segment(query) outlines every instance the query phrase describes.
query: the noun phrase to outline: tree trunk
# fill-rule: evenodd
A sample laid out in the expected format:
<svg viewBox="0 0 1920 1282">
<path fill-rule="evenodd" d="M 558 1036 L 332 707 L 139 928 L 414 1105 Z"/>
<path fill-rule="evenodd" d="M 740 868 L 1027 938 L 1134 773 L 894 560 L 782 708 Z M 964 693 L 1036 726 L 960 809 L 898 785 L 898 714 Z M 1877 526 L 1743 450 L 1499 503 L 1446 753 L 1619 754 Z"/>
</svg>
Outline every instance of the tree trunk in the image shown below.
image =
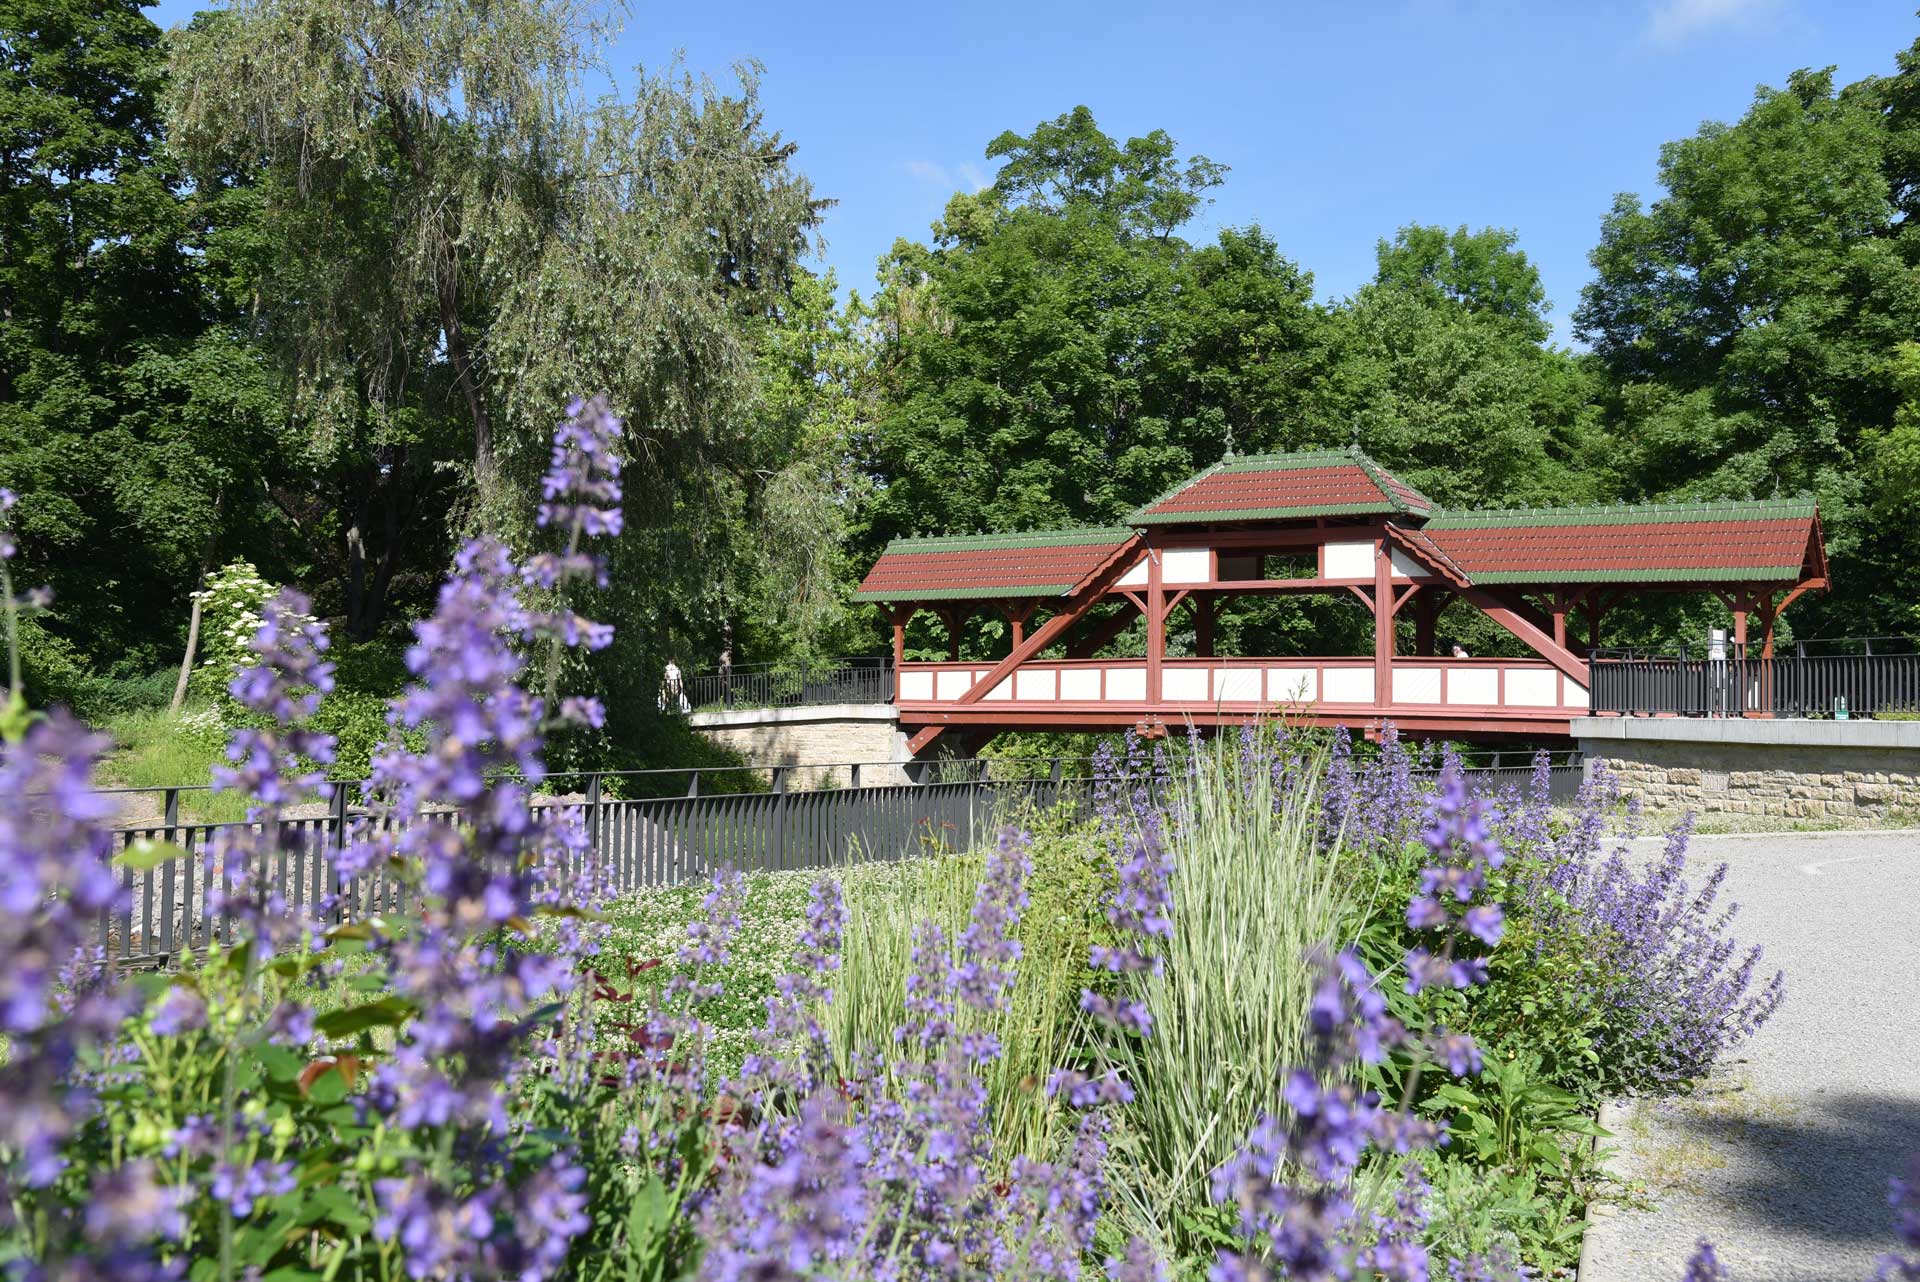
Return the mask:
<svg viewBox="0 0 1920 1282">
<path fill-rule="evenodd" d="M 182 709 L 188 689 L 193 663 L 195 657 L 203 610 L 203 602 L 200 591 L 196 590 L 192 597 L 188 638 L 169 709 L 169 716 L 177 716 Z M 203 587 L 205 577 L 203 572 L 201 582 Z"/>
<path fill-rule="evenodd" d="M 192 594 L 188 636 L 169 711 L 169 716 L 177 716 L 182 709 L 187 694 L 198 641 L 203 612 L 202 594 L 205 590 L 219 533 L 220 520 L 224 509 L 224 491 L 220 490 L 215 495 L 213 527 L 203 548 L 195 590 Z"/>
</svg>

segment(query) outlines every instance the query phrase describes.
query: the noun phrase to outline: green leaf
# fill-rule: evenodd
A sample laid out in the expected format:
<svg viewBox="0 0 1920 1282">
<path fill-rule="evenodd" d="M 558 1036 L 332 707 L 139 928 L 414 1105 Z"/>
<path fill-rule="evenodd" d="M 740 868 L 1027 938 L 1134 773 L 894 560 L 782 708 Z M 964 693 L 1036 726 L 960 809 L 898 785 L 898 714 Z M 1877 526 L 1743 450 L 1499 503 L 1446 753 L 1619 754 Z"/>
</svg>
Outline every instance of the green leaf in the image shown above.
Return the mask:
<svg viewBox="0 0 1920 1282">
<path fill-rule="evenodd" d="M 412 1014 L 412 1004 L 396 996 L 379 1000 L 330 1012 L 317 1018 L 315 1024 L 318 1031 L 327 1037 L 338 1038 L 378 1027 L 396 1027 Z"/>
<path fill-rule="evenodd" d="M 151 840 L 143 838 L 132 843 L 112 859 L 114 866 L 136 870 L 150 870 L 170 862 L 188 857 L 190 852 L 176 843 Z"/>
</svg>

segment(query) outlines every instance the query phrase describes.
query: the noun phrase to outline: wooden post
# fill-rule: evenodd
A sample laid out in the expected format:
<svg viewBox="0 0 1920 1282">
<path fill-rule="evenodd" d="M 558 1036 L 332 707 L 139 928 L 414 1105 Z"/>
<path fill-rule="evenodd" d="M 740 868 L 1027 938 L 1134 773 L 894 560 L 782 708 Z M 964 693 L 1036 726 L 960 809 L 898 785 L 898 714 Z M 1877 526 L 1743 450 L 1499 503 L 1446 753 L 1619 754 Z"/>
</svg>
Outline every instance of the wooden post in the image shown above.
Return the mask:
<svg viewBox="0 0 1920 1282">
<path fill-rule="evenodd" d="M 952 609 L 942 609 L 939 616 L 945 621 L 949 634 L 949 662 L 958 662 L 960 658 L 960 625 L 961 617 L 958 612 Z"/>
<path fill-rule="evenodd" d="M 892 626 L 893 664 L 895 671 L 895 680 L 897 685 L 899 672 L 904 660 L 905 629 L 912 612 L 911 607 L 900 607 L 893 612 L 891 620 Z"/>
<path fill-rule="evenodd" d="M 1148 583 L 1146 592 L 1147 640 L 1147 656 L 1146 661 L 1147 683 L 1146 701 L 1150 709 L 1162 703 L 1162 674 L 1165 646 L 1165 613 L 1160 549 L 1149 541 L 1146 551 L 1148 559 Z"/>
<path fill-rule="evenodd" d="M 1195 647 L 1198 657 L 1215 658 L 1217 605 L 1212 594 L 1195 592 L 1191 598 L 1195 625 Z"/>
<path fill-rule="evenodd" d="M 1569 589 L 1555 588 L 1551 596 L 1550 603 L 1553 626 L 1552 630 L 1555 643 L 1563 648 L 1567 646 L 1567 617 L 1573 602 L 1573 595 Z"/>
<path fill-rule="evenodd" d="M 1587 597 L 1585 605 L 1588 627 L 1589 651 L 1599 650 L 1601 644 L 1601 624 L 1604 613 L 1603 592 L 1598 588 L 1594 588 Z"/>
<path fill-rule="evenodd" d="M 1011 630 L 1011 648 L 1017 649 L 1025 640 L 1025 625 L 1036 609 L 1038 602 L 1030 600 L 1023 605 L 1019 605 L 1009 602 L 1003 604 L 1003 609 L 1009 621 Z"/>
<path fill-rule="evenodd" d="M 1422 588 L 1413 598 L 1415 630 L 1415 655 L 1428 656 L 1436 654 L 1437 640 L 1438 595 L 1436 589 Z"/>
<path fill-rule="evenodd" d="M 1376 541 L 1376 550 L 1373 603 L 1375 631 L 1374 676 L 1374 701 L 1376 706 L 1385 706 L 1391 702 L 1392 661 L 1395 653 L 1395 642 L 1393 622 L 1393 595 L 1390 554 L 1383 536 Z"/>
</svg>

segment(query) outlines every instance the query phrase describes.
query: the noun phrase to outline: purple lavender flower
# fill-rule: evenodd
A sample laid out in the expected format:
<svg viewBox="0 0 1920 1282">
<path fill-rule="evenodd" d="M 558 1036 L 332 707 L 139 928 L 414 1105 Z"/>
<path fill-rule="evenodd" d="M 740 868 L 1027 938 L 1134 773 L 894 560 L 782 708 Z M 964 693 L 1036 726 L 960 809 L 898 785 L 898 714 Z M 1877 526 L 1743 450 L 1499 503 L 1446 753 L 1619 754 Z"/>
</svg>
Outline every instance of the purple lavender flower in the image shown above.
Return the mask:
<svg viewBox="0 0 1920 1282">
<path fill-rule="evenodd" d="M 64 1166 L 58 1148 L 74 1127 L 85 1097 L 68 1078 L 84 1049 L 108 1041 L 134 1005 L 129 994 L 97 977 L 87 987 L 56 1000 L 53 983 L 79 959 L 82 971 L 99 914 L 120 906 L 123 894 L 109 865 L 110 839 L 101 824 L 109 809 L 90 784 L 93 768 L 106 743 L 58 710 L 30 725 L 19 743 L 0 743 L 0 1030 L 10 1041 L 8 1064 L 0 1072 L 0 1145 L 16 1155 L 19 1180 L 31 1188 L 49 1184 Z"/>
<path fill-rule="evenodd" d="M 1021 955 L 1021 943 L 1013 937 L 1029 900 L 1025 883 L 1033 868 L 1026 835 L 1008 826 L 1001 831 L 995 851 L 988 857 L 968 925 L 959 941 L 959 955 L 949 980 L 952 993 L 963 1004 L 985 1012 L 999 1009 L 1012 983 L 1014 968 Z"/>
<path fill-rule="evenodd" d="M 1145 1241 L 1136 1236 L 1129 1239 L 1123 1255 L 1118 1257 L 1107 1257 L 1105 1267 L 1109 1282 L 1167 1282 L 1167 1272 L 1164 1264 Z"/>
<path fill-rule="evenodd" d="M 209 1190 L 214 1199 L 226 1205 L 237 1218 L 249 1217 L 260 1200 L 293 1192 L 297 1185 L 290 1162 L 259 1161 L 243 1166 L 223 1161 L 214 1167 Z"/>
<path fill-rule="evenodd" d="M 150 1026 L 157 1035 L 170 1037 L 203 1029 L 207 1022 L 207 1006 L 203 997 L 194 989 L 183 983 L 170 986 L 150 1018 Z"/>
<path fill-rule="evenodd" d="M 188 1194 L 184 1188 L 166 1186 L 159 1181 L 153 1163 L 141 1159 L 93 1176 L 83 1220 L 85 1236 L 96 1246 L 130 1248 L 159 1239 L 178 1241 L 185 1231 L 184 1207 Z"/>
<path fill-rule="evenodd" d="M 1730 1276 L 1719 1259 L 1711 1243 L 1703 1239 L 1698 1244 L 1694 1254 L 1690 1257 L 1684 1277 L 1684 1282 L 1728 1282 Z"/>
<path fill-rule="evenodd" d="M 1909 1156 L 1904 1175 L 1890 1178 L 1888 1200 L 1895 1213 L 1895 1232 L 1904 1249 L 1912 1254 L 1887 1254 L 1881 1258 L 1877 1275 L 1882 1282 L 1897 1279 L 1901 1282 L 1913 1282 L 1920 1277 L 1920 1153 Z"/>
</svg>

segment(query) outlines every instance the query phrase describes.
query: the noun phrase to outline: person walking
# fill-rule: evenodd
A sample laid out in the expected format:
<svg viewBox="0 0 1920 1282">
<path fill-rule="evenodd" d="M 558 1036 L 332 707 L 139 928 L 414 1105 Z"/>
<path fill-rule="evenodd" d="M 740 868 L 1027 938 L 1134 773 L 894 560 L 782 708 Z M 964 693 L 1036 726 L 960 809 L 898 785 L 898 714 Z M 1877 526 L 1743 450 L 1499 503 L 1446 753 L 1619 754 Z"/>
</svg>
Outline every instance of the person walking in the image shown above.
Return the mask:
<svg viewBox="0 0 1920 1282">
<path fill-rule="evenodd" d="M 659 700 L 659 706 L 662 711 L 673 711 L 685 716 L 691 712 L 691 707 L 685 691 L 682 673 L 674 658 L 669 657 L 665 666 Z"/>
</svg>

